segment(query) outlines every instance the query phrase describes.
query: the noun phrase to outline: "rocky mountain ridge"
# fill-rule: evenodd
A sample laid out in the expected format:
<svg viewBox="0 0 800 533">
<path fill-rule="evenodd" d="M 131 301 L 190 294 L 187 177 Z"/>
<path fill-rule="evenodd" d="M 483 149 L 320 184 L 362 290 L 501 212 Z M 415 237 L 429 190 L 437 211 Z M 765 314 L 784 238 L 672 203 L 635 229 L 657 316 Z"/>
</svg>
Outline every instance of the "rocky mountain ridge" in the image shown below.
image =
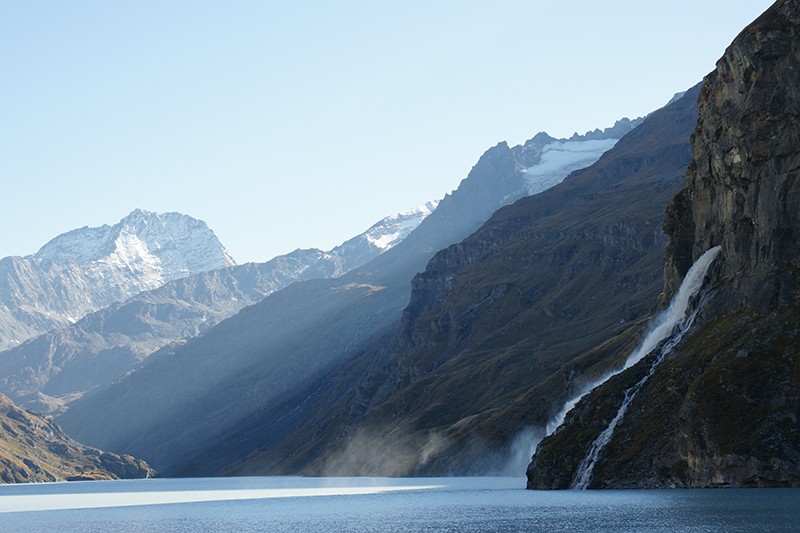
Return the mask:
<svg viewBox="0 0 800 533">
<path fill-rule="evenodd" d="M 0 350 L 15 346 L 36 335 L 74 322 L 87 314 L 128 298 L 144 290 L 154 289 L 165 282 L 192 274 L 233 265 L 233 260 L 213 233 L 204 222 L 176 213 L 158 214 L 136 209 L 116 225 L 74 230 L 55 238 L 46 244 L 34 255 L 23 257 L 7 257 L 0 260 Z"/>
<path fill-rule="evenodd" d="M 344 273 L 364 264 L 375 257 L 403 241 L 423 220 L 433 212 L 439 204 L 439 200 L 433 200 L 409 210 L 386 217 L 372 226 L 361 234 L 346 241 L 329 252 L 333 256 L 341 259 L 342 264 L 338 269 Z"/>
<path fill-rule="evenodd" d="M 74 230 L 58 236 L 44 245 L 34 256 L 38 260 L 49 260 L 58 263 L 75 262 L 81 264 L 88 264 L 100 270 L 104 264 L 125 265 L 144 274 L 143 286 L 150 288 L 190 274 L 210 270 L 224 266 L 231 266 L 236 263 L 205 223 L 183 214 L 172 212 L 158 214 L 140 209 L 136 209 L 113 226 L 87 227 Z M 151 280 L 148 276 L 159 277 Z"/>
<path fill-rule="evenodd" d="M 418 475 L 460 473 L 513 472 L 497 464 L 475 463 L 510 444 L 520 429 L 519 413 L 526 393 L 535 385 L 544 396 L 569 368 L 597 365 L 599 355 L 568 364 L 563 352 L 576 356 L 611 329 L 619 333 L 618 345 L 630 341 L 662 285 L 660 216 L 669 199 L 680 187 L 689 157 L 688 138 L 696 117 L 692 101 L 684 101 L 647 118 L 590 167 L 572 174 L 559 185 L 500 209 L 471 236 L 436 253 L 423 271 L 412 279 L 410 301 L 391 329 L 341 362 L 334 362 L 285 400 L 257 412 L 178 474 Z M 514 150 L 496 146 L 491 155 L 520 169 Z M 578 340 L 571 332 L 570 323 L 584 332 Z M 544 413 L 527 413 L 528 424 Z M 634 294 L 625 300 L 620 286 Z M 231 458 L 250 450 L 232 465 Z M 539 135 L 543 147 L 553 142 Z"/>
</svg>

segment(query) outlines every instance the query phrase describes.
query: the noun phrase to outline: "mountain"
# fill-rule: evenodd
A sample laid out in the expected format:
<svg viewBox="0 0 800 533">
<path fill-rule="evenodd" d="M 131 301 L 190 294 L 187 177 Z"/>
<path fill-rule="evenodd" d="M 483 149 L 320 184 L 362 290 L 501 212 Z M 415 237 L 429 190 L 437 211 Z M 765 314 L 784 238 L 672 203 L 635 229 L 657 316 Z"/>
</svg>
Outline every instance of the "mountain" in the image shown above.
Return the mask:
<svg viewBox="0 0 800 533">
<path fill-rule="evenodd" d="M 347 360 L 333 364 L 284 401 L 257 413 L 213 449 L 206 450 L 205 466 L 222 466 L 215 473 L 238 475 L 287 474 L 332 475 L 424 475 L 492 473 L 521 474 L 530 458 L 532 436 L 520 429 L 543 425 L 558 409 L 560 398 L 614 361 L 619 350 L 633 343 L 662 286 L 662 256 L 665 237 L 659 228 L 662 214 L 672 196 L 680 189 L 689 157 L 689 138 L 696 120 L 697 86 L 684 98 L 650 115 L 591 166 L 573 173 L 558 185 L 498 210 L 477 232 L 435 254 L 423 272 L 414 276 L 409 303 L 392 329 Z M 522 460 L 509 466 L 509 451 L 515 440 L 522 443 Z M 252 451 L 232 462 L 244 448 Z M 541 136 L 536 140 L 547 146 L 551 141 Z"/>
<path fill-rule="evenodd" d="M 575 134 L 568 139 L 554 139 L 544 132 L 539 133 L 526 143 L 513 149 L 515 157 L 528 184 L 528 195 L 533 195 L 548 189 L 559 183 L 572 172 L 589 166 L 599 159 L 601 155 L 613 147 L 620 138 L 643 121 L 641 119 L 631 120 L 623 118 L 610 127 L 603 130 L 597 129 L 582 135 Z"/>
<path fill-rule="evenodd" d="M 0 395 L 0 483 L 10 483 L 153 477 L 156 473 L 144 462 L 129 456 L 113 454 L 79 444 L 67 436 L 59 427 L 24 409 L 19 408 L 7 397 Z"/>
<path fill-rule="evenodd" d="M 252 263 L 201 272 L 167 282 L 157 288 L 139 293 L 133 297 L 89 314 L 70 326 L 52 330 L 0 354 L 0 391 L 8 395 L 16 402 L 48 414 L 62 411 L 73 401 L 91 390 L 106 386 L 134 368 L 148 356 L 166 345 L 197 336 L 245 307 L 298 280 L 336 277 L 398 244 L 436 208 L 436 202 L 429 202 L 421 206 L 383 219 L 364 232 L 327 252 L 316 249 L 298 250 L 263 263 Z M 71 251 L 73 258 L 81 254 L 95 256 L 75 249 L 93 246 L 74 235 L 68 239 L 57 239 L 59 248 Z"/>
<path fill-rule="evenodd" d="M 429 216 L 399 244 L 367 263 L 336 279 L 303 281 L 280 290 L 182 346 L 168 347 L 153 355 L 140 369 L 92 397 L 76 401 L 58 420 L 73 435 L 85 442 L 128 453 L 139 453 L 166 474 L 215 470 L 206 460 L 219 461 L 219 444 L 234 432 L 280 402 L 282 398 L 329 365 L 351 358 L 398 320 L 409 298 L 411 280 L 437 251 L 471 234 L 497 209 L 527 194 L 531 180 L 524 174 L 533 162 L 518 155 L 525 147 L 510 147 L 504 142 L 487 151 L 453 193 L 445 196 Z M 560 167 L 553 169 L 556 181 L 563 178 L 568 171 Z M 245 454 L 250 449 L 235 449 L 230 453 Z M 635 122 L 625 121 L 627 130 L 635 126 Z"/>
<path fill-rule="evenodd" d="M 686 187 L 671 202 L 663 224 L 669 236 L 665 272 L 665 297 L 672 297 L 705 252 L 718 249 L 718 257 L 707 272 L 705 293 L 695 305 L 698 315 L 688 332 L 663 344 L 637 365 L 602 384 L 579 402 L 558 431 L 539 445 L 528 475 L 530 488 L 564 488 L 580 482 L 591 488 L 663 487 L 800 486 L 800 433 L 797 422 L 800 406 L 800 184 L 800 84 L 796 74 L 800 68 L 800 1 L 780 0 L 738 35 L 703 83 Z"/>
<path fill-rule="evenodd" d="M 438 200 L 428 202 L 413 209 L 386 217 L 372 226 L 365 232 L 346 241 L 331 251 L 331 255 L 342 260 L 339 269 L 342 273 L 347 272 L 365 263 L 403 241 L 422 221 L 435 210 L 439 203 Z"/>
<path fill-rule="evenodd" d="M 72 323 L 89 313 L 125 299 L 144 290 L 154 289 L 166 282 L 197 273 L 232 265 L 234 261 L 205 223 L 178 213 L 157 214 L 137 209 L 113 226 L 77 229 L 54 238 L 33 255 L 22 257 L 7 257 L 0 260 L 0 349 L 7 349 L 43 332 Z"/>
</svg>

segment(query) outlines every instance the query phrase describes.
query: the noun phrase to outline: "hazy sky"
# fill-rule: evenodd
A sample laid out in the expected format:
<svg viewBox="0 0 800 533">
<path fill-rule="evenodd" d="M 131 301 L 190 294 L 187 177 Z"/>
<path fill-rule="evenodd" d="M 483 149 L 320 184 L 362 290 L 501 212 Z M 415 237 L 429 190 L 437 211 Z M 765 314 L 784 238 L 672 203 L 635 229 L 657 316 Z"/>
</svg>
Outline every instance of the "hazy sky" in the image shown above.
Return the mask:
<svg viewBox="0 0 800 533">
<path fill-rule="evenodd" d="M 764 0 L 590 1 L 318 1 L 47 1 L 7 0 L 0 5 L 0 199 L 0 256 L 31 254 L 56 234 L 78 227 L 113 224 L 135 208 L 182 212 L 207 221 L 238 262 L 263 261 L 299 247 L 331 248 L 389 214 L 438 198 L 455 188 L 484 151 L 502 140 L 518 145 L 542 129 L 557 137 L 611 125 L 617 118 L 643 115 L 665 104 L 673 94 L 702 79 L 738 32 L 773 2 Z"/>
</svg>

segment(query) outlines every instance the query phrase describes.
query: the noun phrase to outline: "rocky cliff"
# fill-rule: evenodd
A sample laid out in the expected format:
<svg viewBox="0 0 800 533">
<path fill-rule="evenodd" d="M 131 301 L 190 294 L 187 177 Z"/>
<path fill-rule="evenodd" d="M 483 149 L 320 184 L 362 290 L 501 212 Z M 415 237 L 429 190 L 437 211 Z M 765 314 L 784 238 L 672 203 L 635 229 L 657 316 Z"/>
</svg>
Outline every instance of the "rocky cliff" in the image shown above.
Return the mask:
<svg viewBox="0 0 800 533">
<path fill-rule="evenodd" d="M 800 18 L 795 1 L 780 1 L 740 34 L 705 81 L 698 105 L 700 113 L 693 144 L 693 157 L 689 167 L 687 188 L 670 206 L 666 222 L 671 241 L 667 261 L 666 289 L 669 295 L 677 286 L 694 258 L 713 245 L 722 245 L 722 267 L 718 278 L 726 285 L 724 296 L 730 310 L 746 304 L 763 308 L 797 302 L 800 295 L 797 271 L 800 254 L 800 186 L 796 183 L 800 163 L 800 84 L 795 73 L 800 63 Z"/>
<path fill-rule="evenodd" d="M 665 296 L 672 296 L 694 260 L 707 249 L 720 244 L 722 253 L 709 274 L 709 290 L 696 327 L 667 357 L 631 404 L 598 459 L 588 487 L 617 487 L 800 486 L 800 251 L 800 48 L 800 1 L 779 0 L 739 35 L 704 82 L 698 101 L 699 116 L 692 144 L 693 154 L 686 188 L 673 199 L 666 213 L 665 228 L 670 238 L 666 256 Z M 625 394 L 652 362 L 652 357 L 602 385 L 578 404 L 558 431 L 540 444 L 528 473 L 530 488 L 567 488 L 591 446 L 618 411 Z"/>
</svg>

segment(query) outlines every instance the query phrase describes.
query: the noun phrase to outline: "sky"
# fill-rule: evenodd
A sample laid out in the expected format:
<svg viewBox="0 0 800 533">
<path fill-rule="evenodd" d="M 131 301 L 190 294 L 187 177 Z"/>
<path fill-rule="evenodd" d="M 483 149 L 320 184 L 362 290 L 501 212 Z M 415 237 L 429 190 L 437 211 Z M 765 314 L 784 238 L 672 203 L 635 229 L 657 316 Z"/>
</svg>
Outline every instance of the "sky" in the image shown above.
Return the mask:
<svg viewBox="0 0 800 533">
<path fill-rule="evenodd" d="M 704 78 L 738 32 L 773 2 L 764 0 L 574 1 L 293 1 L 49 1 L 7 0 L 0 9 L 0 257 L 31 254 L 56 235 L 78 227 L 114 224 L 137 207 L 156 212 L 178 211 L 206 221 L 238 262 L 263 261 L 298 248 L 331 248 L 389 215 L 443 196 L 457 187 L 484 151 L 502 141 L 518 145 L 543 130 L 558 138 L 612 125 L 617 118 L 644 116 Z"/>
</svg>

